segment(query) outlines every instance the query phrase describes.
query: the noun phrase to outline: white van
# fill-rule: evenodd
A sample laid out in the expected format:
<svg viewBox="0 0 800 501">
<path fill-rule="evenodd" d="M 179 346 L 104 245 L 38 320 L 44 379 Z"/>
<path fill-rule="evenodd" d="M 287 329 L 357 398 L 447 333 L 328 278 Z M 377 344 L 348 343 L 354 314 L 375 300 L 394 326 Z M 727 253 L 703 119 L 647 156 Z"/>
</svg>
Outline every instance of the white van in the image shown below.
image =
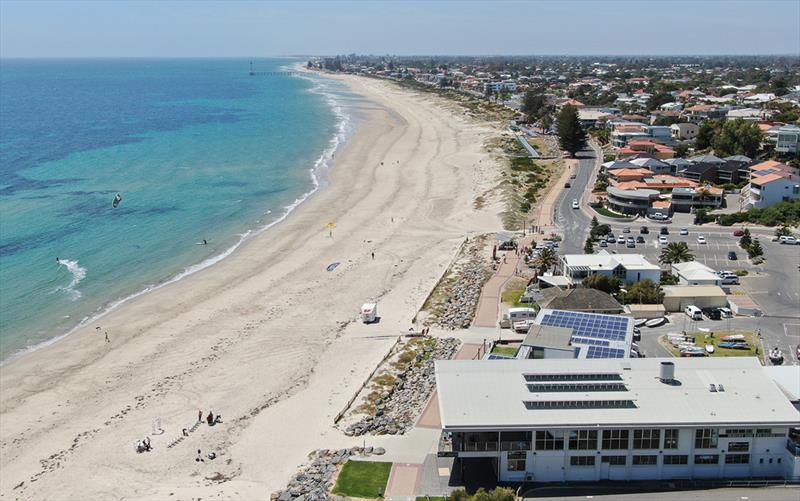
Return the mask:
<svg viewBox="0 0 800 501">
<path fill-rule="evenodd" d="M 513 327 L 514 323 L 526 320 L 534 320 L 537 314 L 536 309 L 530 308 L 516 307 L 518 308 L 510 308 L 508 311 L 508 317 L 510 322 Z"/>
<path fill-rule="evenodd" d="M 685 313 L 693 320 L 702 320 L 702 310 L 693 305 L 688 305 L 685 310 Z"/>
</svg>

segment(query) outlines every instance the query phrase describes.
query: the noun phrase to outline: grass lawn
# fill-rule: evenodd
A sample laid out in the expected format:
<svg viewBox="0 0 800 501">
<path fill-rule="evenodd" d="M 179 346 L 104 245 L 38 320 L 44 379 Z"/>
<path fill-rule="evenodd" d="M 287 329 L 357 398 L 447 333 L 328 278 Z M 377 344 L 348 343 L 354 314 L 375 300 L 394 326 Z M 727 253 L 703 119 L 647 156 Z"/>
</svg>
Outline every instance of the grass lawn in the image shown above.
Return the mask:
<svg viewBox="0 0 800 501">
<path fill-rule="evenodd" d="M 694 337 L 696 346 L 703 347 L 709 344 L 715 346 L 715 352 L 709 356 L 716 357 L 747 356 L 755 356 L 764 361 L 764 355 L 761 343 L 756 334 L 752 331 L 734 330 L 730 332 L 722 330 L 714 331 L 712 326 L 712 333 L 706 333 L 701 332 L 688 334 Z M 745 336 L 745 340 L 750 345 L 750 349 L 746 350 L 720 348 L 717 344 L 724 342 L 721 338 L 730 334 L 737 334 Z M 680 357 L 680 352 L 678 348 L 671 345 L 666 336 L 662 336 L 663 343 L 674 357 Z M 725 319 L 716 323 L 724 325 Z M 713 337 L 709 334 L 713 333 Z"/>
<path fill-rule="evenodd" d="M 627 218 L 630 216 L 627 216 L 613 212 L 603 207 L 598 207 L 593 209 L 600 214 L 607 217 L 616 218 Z"/>
<path fill-rule="evenodd" d="M 514 307 L 527 307 L 531 305 L 524 303 L 520 303 L 519 301 L 521 297 L 524 293 L 526 289 L 513 289 L 507 290 L 502 293 L 502 301 Z"/>
<path fill-rule="evenodd" d="M 339 474 L 335 485 L 332 492 L 336 495 L 363 498 L 374 499 L 384 494 L 392 466 L 391 462 L 379 462 L 357 461 L 349 460 L 343 467 Z"/>
<path fill-rule="evenodd" d="M 496 345 L 492 348 L 491 353 L 508 356 L 516 356 L 518 348 L 514 346 Z"/>
</svg>

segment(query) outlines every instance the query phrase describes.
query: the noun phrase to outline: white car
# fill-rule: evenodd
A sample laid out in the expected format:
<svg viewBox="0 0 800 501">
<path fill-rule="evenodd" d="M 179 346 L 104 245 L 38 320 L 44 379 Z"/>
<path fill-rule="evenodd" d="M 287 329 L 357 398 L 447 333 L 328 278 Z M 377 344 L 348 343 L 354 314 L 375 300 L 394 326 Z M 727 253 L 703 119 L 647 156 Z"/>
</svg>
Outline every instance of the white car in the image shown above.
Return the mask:
<svg viewBox="0 0 800 501">
<path fill-rule="evenodd" d="M 572 204 L 572 208 L 574 209 L 578 209 L 579 207 L 578 201 L 577 199 L 573 199 Z"/>
<path fill-rule="evenodd" d="M 684 228 L 682 228 L 679 233 L 681 235 L 688 235 L 688 229 Z"/>
<path fill-rule="evenodd" d="M 664 245 L 668 243 L 668 241 L 667 237 L 662 235 L 663 236 L 659 236 L 659 242 L 660 244 Z"/>
<path fill-rule="evenodd" d="M 621 235 L 617 237 L 617 243 L 620 244 L 624 244 L 626 241 L 625 237 Z"/>
<path fill-rule="evenodd" d="M 795 245 L 800 244 L 800 241 L 798 240 L 793 236 L 780 236 L 779 239 L 779 243 L 782 244 Z"/>
<path fill-rule="evenodd" d="M 697 237 L 697 243 L 703 245 L 701 244 L 706 244 L 707 242 L 705 237 L 701 235 Z"/>
</svg>

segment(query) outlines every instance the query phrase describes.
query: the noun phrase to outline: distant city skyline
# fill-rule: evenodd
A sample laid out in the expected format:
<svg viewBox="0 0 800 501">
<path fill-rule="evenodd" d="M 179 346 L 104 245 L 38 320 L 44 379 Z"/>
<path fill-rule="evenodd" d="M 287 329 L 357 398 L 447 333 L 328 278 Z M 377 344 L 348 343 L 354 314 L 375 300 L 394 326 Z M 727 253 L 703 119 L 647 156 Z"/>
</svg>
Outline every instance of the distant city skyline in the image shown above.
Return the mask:
<svg viewBox="0 0 800 501">
<path fill-rule="evenodd" d="M 0 57 L 258 57 L 288 55 L 329 55 L 350 53 L 409 55 L 739 55 L 800 54 L 800 0 L 741 1 L 737 0 L 572 1 L 426 2 L 283 1 L 269 2 L 173 2 L 128 1 L 112 2 L 76 1 L 72 2 L 3 0 L 0 4 Z"/>
</svg>

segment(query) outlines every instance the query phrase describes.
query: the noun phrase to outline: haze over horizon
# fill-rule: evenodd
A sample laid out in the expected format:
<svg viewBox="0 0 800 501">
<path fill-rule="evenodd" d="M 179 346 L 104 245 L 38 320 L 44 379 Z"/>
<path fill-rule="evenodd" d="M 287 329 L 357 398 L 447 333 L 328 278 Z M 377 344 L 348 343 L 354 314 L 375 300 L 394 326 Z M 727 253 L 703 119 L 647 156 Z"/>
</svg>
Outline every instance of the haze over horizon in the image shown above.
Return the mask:
<svg viewBox="0 0 800 501">
<path fill-rule="evenodd" d="M 593 1 L 409 2 L 384 3 L 343 1 L 269 2 L 117 2 L 113 3 L 3 0 L 0 4 L 0 57 L 258 57 L 288 55 L 329 55 L 350 53 L 410 55 L 542 55 L 622 56 L 739 55 L 800 55 L 800 1 L 789 0 L 742 1 L 702 0 L 661 0 L 646 2 L 622 1 L 597 2 Z"/>
</svg>

